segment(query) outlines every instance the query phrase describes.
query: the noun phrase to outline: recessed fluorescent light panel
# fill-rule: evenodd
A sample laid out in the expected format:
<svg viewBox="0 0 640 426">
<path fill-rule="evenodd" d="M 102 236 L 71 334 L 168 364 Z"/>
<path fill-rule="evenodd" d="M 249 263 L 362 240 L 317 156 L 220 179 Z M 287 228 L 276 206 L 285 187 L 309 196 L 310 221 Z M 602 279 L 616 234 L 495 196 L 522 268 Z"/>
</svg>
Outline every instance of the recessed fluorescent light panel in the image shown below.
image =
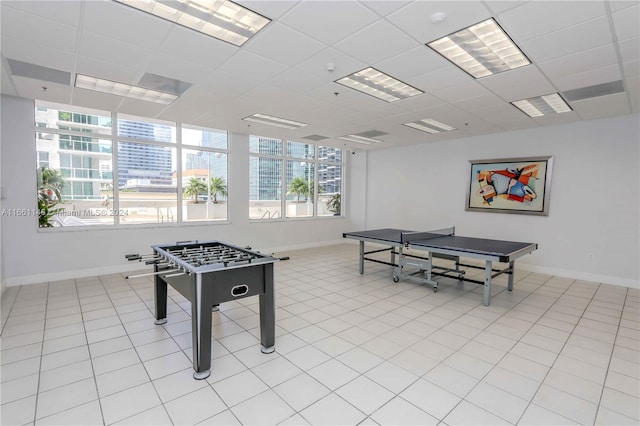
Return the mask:
<svg viewBox="0 0 640 426">
<path fill-rule="evenodd" d="M 418 130 L 432 134 L 449 131 L 456 130 L 456 128 L 432 119 L 422 119 L 414 122 L 404 123 L 404 125 Z"/>
<path fill-rule="evenodd" d="M 337 83 L 365 93 L 388 102 L 392 102 L 411 97 L 424 93 L 424 92 L 400 81 L 371 67 L 369 67 L 335 81 Z"/>
<path fill-rule="evenodd" d="M 76 74 L 75 87 L 131 98 L 167 105 L 172 103 L 179 96 L 171 94 L 121 83 L 80 74 Z"/>
<path fill-rule="evenodd" d="M 570 107 L 558 93 L 553 94 L 530 98 L 522 100 L 510 102 L 515 106 L 531 117 L 536 117 L 573 111 Z"/>
<path fill-rule="evenodd" d="M 362 144 L 369 145 L 373 143 L 380 143 L 383 141 L 375 139 L 361 136 L 353 134 L 349 135 L 343 136 L 338 137 L 338 139 L 351 142 Z"/>
<path fill-rule="evenodd" d="M 114 0 L 137 9 L 197 31 L 223 41 L 228 42 L 237 46 L 241 46 L 249 39 L 268 24 L 271 20 L 228 0 L 177 0 L 173 1 L 133 0 Z"/>
<path fill-rule="evenodd" d="M 429 43 L 427 45 L 476 79 L 531 64 L 529 60 L 497 23 L 494 18 L 484 21 Z"/>
<path fill-rule="evenodd" d="M 263 124 L 284 128 L 291 129 L 296 129 L 307 126 L 309 124 L 272 116 L 260 113 L 257 113 L 250 116 L 243 118 L 243 120 Z"/>
</svg>

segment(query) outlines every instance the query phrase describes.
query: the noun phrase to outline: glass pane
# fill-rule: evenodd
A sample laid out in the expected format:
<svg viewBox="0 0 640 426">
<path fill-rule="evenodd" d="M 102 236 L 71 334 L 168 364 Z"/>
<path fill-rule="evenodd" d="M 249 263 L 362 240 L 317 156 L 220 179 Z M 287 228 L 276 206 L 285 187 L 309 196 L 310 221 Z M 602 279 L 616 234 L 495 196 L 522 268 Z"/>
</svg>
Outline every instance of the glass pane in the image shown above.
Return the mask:
<svg viewBox="0 0 640 426">
<path fill-rule="evenodd" d="M 103 113 L 75 107 L 36 106 L 36 122 L 46 124 L 47 128 L 86 133 L 87 136 L 79 136 L 75 134 L 36 132 L 36 149 L 38 153 L 38 185 L 39 227 L 64 226 L 110 225 L 114 223 L 114 213 L 111 209 L 113 198 L 113 181 L 112 144 L 110 140 L 100 139 L 98 135 L 111 132 L 111 118 Z"/>
<path fill-rule="evenodd" d="M 281 206 L 282 163 L 279 159 L 251 156 L 249 165 L 250 189 L 249 199 L 250 205 L 249 210 L 249 215 L 250 219 L 270 219 L 282 217 Z"/>
<path fill-rule="evenodd" d="M 118 136 L 150 141 L 165 142 L 175 143 L 176 139 L 176 129 L 174 123 L 163 122 L 155 120 L 119 116 L 118 123 Z"/>
<path fill-rule="evenodd" d="M 250 152 L 261 154 L 271 155 L 282 156 L 283 152 L 283 144 L 282 140 L 251 135 L 250 137 L 249 144 Z"/>
<path fill-rule="evenodd" d="M 325 162 L 337 162 L 341 163 L 343 160 L 343 150 L 331 147 L 327 147 L 319 146 L 318 149 L 318 160 Z"/>
<path fill-rule="evenodd" d="M 177 191 L 176 178 L 173 172 L 176 168 L 176 149 L 172 148 L 149 144 L 126 142 L 118 142 L 118 181 L 120 209 L 120 222 L 124 224 L 139 223 L 153 223 L 176 222 L 177 218 Z"/>
<path fill-rule="evenodd" d="M 313 159 L 315 155 L 314 145 L 296 142 L 287 141 L 287 155 L 288 157 L 304 159 Z"/>
<path fill-rule="evenodd" d="M 182 131 L 182 144 L 207 147 L 225 150 L 228 148 L 227 132 L 219 130 L 205 129 L 183 126 Z"/>
<path fill-rule="evenodd" d="M 38 127 L 44 127 L 54 129 L 70 130 L 76 132 L 107 135 L 112 134 L 112 123 L 110 113 L 96 110 L 85 109 L 80 107 L 74 107 L 38 102 L 35 111 L 35 120 Z M 52 134 L 42 133 L 42 138 L 52 137 Z"/>
<path fill-rule="evenodd" d="M 341 201 L 342 176 L 343 172 L 342 166 L 329 164 L 318 163 L 318 191 L 317 216 L 330 216 L 342 214 Z"/>
<path fill-rule="evenodd" d="M 182 153 L 182 181 L 181 186 L 183 193 L 183 220 L 187 221 L 200 220 L 227 220 L 227 154 L 218 152 L 189 150 L 184 149 Z"/>
<path fill-rule="evenodd" d="M 308 162 L 293 160 L 287 160 L 287 203 L 286 217 L 304 217 L 313 216 L 314 171 L 315 165 L 313 162 Z"/>
</svg>

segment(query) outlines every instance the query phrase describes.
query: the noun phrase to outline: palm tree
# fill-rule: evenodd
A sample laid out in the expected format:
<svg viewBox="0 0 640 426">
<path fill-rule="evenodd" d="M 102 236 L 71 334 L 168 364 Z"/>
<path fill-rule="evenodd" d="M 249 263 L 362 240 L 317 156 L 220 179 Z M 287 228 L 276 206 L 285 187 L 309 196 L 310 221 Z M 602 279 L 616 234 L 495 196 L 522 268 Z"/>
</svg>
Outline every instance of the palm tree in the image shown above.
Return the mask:
<svg viewBox="0 0 640 426">
<path fill-rule="evenodd" d="M 51 227 L 49 221 L 52 216 L 61 212 L 63 208 L 54 208 L 58 203 L 62 201 L 62 197 L 61 192 L 66 182 L 64 177 L 58 170 L 42 167 L 38 175 L 38 184 L 37 201 L 39 213 L 39 227 Z"/>
<path fill-rule="evenodd" d="M 301 202 L 300 201 L 300 196 L 303 195 L 307 197 L 311 195 L 310 192 L 310 184 L 307 180 L 302 177 L 295 177 L 290 183 L 289 188 L 287 194 L 295 194 L 297 197 L 297 203 Z"/>
<path fill-rule="evenodd" d="M 38 176 L 38 198 L 49 201 L 49 202 L 62 199 L 61 192 L 66 182 L 60 171 L 44 167 L 42 167 Z"/>
<path fill-rule="evenodd" d="M 196 205 L 198 202 L 198 198 L 197 198 L 200 193 L 207 193 L 207 187 L 204 182 L 197 178 L 193 177 L 188 181 L 187 185 L 184 189 L 184 194 L 189 196 L 193 196 L 193 201 Z"/>
<path fill-rule="evenodd" d="M 218 203 L 217 196 L 218 194 L 224 196 L 228 195 L 227 191 L 227 187 L 224 178 L 220 177 L 215 177 L 211 177 L 209 184 L 209 190 L 213 197 L 213 203 L 216 204 Z"/>
</svg>

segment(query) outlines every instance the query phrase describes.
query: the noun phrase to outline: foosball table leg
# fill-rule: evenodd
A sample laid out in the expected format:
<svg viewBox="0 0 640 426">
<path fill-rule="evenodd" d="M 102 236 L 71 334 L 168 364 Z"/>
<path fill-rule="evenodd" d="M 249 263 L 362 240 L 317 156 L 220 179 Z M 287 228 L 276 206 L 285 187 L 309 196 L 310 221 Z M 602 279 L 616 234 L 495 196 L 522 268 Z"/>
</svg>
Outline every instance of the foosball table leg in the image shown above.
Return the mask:
<svg viewBox="0 0 640 426">
<path fill-rule="evenodd" d="M 155 312 L 155 319 L 154 324 L 159 325 L 165 324 L 167 321 L 167 283 L 163 279 L 156 275 L 154 279 L 154 290 Z M 155 266 L 156 272 L 158 268 Z"/>
<path fill-rule="evenodd" d="M 265 293 L 259 295 L 260 323 L 261 341 L 261 352 L 267 354 L 275 352 L 275 304 L 274 289 L 273 268 L 273 264 L 264 264 L 265 272 Z"/>
</svg>

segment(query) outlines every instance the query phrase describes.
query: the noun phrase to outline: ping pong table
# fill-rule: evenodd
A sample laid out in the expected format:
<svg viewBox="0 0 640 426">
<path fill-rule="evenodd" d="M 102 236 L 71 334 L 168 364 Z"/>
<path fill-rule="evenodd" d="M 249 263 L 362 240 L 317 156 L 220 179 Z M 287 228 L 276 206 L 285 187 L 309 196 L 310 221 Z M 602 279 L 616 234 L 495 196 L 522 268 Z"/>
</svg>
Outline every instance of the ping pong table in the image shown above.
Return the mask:
<svg viewBox="0 0 640 426">
<path fill-rule="evenodd" d="M 515 267 L 515 260 L 536 250 L 538 244 L 532 243 L 507 241 L 459 236 L 455 235 L 455 227 L 425 232 L 419 232 L 400 229 L 388 228 L 343 233 L 343 238 L 359 240 L 359 273 L 364 274 L 364 260 L 394 266 L 393 281 L 397 282 L 401 279 L 415 280 L 421 283 L 432 285 L 437 292 L 438 282 L 433 278 L 437 276 L 457 278 L 458 280 L 484 284 L 483 297 L 483 305 L 490 306 L 491 279 L 503 274 L 508 274 L 508 290 L 512 292 Z M 465 278 L 465 271 L 461 267 L 484 269 L 484 281 Z M 441 258 L 455 262 L 455 269 L 433 264 L 433 258 Z M 389 262 L 366 256 L 372 254 L 390 250 L 391 257 Z M 460 263 L 460 257 L 476 259 L 486 262 L 484 266 Z M 387 248 L 365 251 L 365 242 L 380 244 Z M 405 253 L 404 248 L 419 250 L 427 252 L 426 257 Z M 494 262 L 509 264 L 503 269 L 493 269 Z M 407 272 L 408 267 L 418 268 L 417 272 Z"/>
</svg>

